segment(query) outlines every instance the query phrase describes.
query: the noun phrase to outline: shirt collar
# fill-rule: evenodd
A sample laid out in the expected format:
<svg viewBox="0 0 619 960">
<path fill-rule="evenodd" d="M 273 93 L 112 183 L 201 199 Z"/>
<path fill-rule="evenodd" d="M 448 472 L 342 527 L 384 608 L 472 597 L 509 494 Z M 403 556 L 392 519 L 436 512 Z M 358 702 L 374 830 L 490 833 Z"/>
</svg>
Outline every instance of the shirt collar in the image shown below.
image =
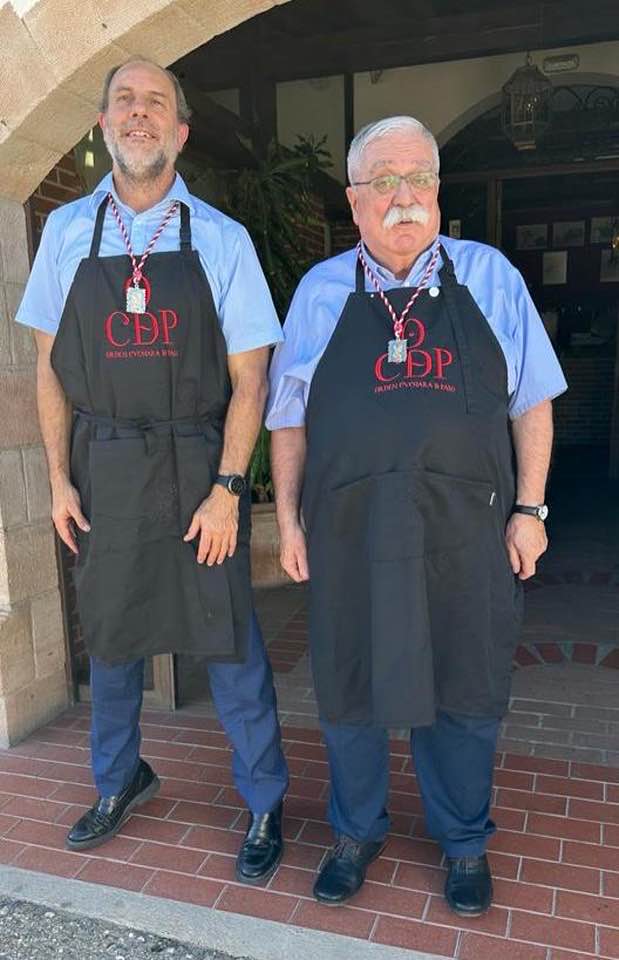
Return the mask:
<svg viewBox="0 0 619 960">
<path fill-rule="evenodd" d="M 415 286 L 417 281 L 420 279 L 428 264 L 431 252 L 434 248 L 434 244 L 420 255 L 413 265 L 407 276 L 403 279 L 396 278 L 394 274 L 387 268 L 378 263 L 369 252 L 362 240 L 362 247 L 363 253 L 370 267 L 376 274 L 380 280 L 392 286 L 400 286 L 404 287 Z M 440 255 L 437 266 L 441 263 Z M 438 238 L 442 243 L 442 238 Z"/>
<path fill-rule="evenodd" d="M 174 200 L 181 202 L 188 206 L 191 213 L 195 213 L 195 204 L 181 175 L 177 173 L 169 191 L 153 209 L 167 205 Z M 106 194 L 111 193 L 117 205 L 135 216 L 135 211 L 131 211 L 119 198 L 114 185 L 112 172 L 109 172 L 97 185 L 91 195 L 91 209 L 97 208 Z"/>
</svg>

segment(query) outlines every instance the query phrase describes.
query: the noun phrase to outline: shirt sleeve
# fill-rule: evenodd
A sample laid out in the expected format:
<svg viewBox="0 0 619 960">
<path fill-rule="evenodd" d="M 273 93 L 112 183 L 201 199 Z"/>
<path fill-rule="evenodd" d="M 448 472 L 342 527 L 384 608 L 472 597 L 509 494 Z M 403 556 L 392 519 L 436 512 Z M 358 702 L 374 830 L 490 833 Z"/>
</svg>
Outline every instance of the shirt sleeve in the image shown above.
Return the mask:
<svg viewBox="0 0 619 960">
<path fill-rule="evenodd" d="M 46 220 L 39 245 L 21 303 L 15 318 L 16 322 L 52 335 L 57 333 L 64 307 L 65 297 L 61 286 L 58 260 L 60 233 L 57 217 L 53 211 Z"/>
<path fill-rule="evenodd" d="M 265 425 L 270 431 L 291 427 L 302 427 L 305 422 L 305 415 L 310 386 L 314 371 L 325 345 L 316 342 L 313 334 L 319 325 L 319 313 L 312 308 L 312 300 L 307 279 L 303 278 L 293 297 L 284 325 L 284 341 L 276 347 L 272 360 L 269 376 L 269 397 L 267 403 Z M 312 324 L 307 322 L 311 315 Z"/>
<path fill-rule="evenodd" d="M 510 302 L 505 305 L 512 315 L 512 340 L 515 352 L 515 386 L 510 398 L 509 411 L 511 419 L 515 419 L 539 403 L 556 397 L 567 389 L 567 384 L 555 352 L 521 274 L 512 267 L 511 281 L 505 292 L 511 293 Z"/>
<path fill-rule="evenodd" d="M 236 224 L 235 236 L 223 264 L 227 269 L 221 285 L 221 292 L 219 305 L 220 319 L 229 354 L 234 354 L 278 343 L 283 339 L 281 327 L 269 290 L 253 244 L 246 229 Z"/>
</svg>

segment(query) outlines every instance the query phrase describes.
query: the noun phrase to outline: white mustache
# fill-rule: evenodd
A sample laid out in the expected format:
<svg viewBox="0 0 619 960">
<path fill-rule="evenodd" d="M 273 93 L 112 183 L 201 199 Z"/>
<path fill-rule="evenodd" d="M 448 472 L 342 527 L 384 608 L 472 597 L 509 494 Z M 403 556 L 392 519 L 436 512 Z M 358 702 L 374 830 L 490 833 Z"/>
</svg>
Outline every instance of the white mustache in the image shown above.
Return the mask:
<svg viewBox="0 0 619 960">
<path fill-rule="evenodd" d="M 425 226 L 429 220 L 429 213 L 425 208 L 418 204 L 412 204 L 408 206 L 400 206 L 398 205 L 390 207 L 383 219 L 383 225 L 387 230 L 402 222 L 415 222 Z"/>
</svg>

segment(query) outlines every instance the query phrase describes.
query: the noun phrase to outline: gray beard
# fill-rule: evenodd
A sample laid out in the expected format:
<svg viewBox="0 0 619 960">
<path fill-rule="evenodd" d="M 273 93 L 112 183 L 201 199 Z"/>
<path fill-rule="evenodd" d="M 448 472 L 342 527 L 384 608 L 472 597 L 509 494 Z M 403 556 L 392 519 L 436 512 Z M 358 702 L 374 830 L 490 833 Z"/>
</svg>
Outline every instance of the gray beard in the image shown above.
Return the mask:
<svg viewBox="0 0 619 960">
<path fill-rule="evenodd" d="M 105 142 L 108 151 L 113 160 L 117 165 L 120 171 L 126 178 L 134 183 L 139 184 L 147 183 L 158 178 L 164 172 L 167 162 L 166 152 L 162 149 L 147 163 L 138 166 L 129 164 L 124 156 L 117 142 L 111 141 L 106 137 Z"/>
</svg>

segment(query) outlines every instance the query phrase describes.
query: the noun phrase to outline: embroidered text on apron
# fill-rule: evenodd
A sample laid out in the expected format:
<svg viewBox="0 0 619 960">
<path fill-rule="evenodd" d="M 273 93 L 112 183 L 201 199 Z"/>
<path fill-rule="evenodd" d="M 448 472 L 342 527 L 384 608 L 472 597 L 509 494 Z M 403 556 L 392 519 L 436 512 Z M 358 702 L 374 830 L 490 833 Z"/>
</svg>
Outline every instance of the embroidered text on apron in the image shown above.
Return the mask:
<svg viewBox="0 0 619 960">
<path fill-rule="evenodd" d="M 356 292 L 350 295 L 312 381 L 306 419 L 307 454 L 302 506 L 308 535 L 310 578 L 310 644 L 320 715 L 331 721 L 401 727 L 432 724 L 437 709 L 471 715 L 499 716 L 505 711 L 509 695 L 511 663 L 521 620 L 521 585 L 511 571 L 504 541 L 505 526 L 514 500 L 513 452 L 509 427 L 506 365 L 499 343 L 466 287 L 457 284 L 451 262 L 442 248 L 441 287 L 423 291 L 406 323 L 407 362 L 388 363 L 387 344 L 393 325 L 378 296 L 366 293 L 362 266 L 357 263 Z M 387 293 L 398 314 L 412 293 L 402 288 Z"/>
<path fill-rule="evenodd" d="M 80 492 L 83 510 L 92 527 L 89 535 L 78 531 L 79 550 L 75 578 L 80 619 L 89 653 L 111 663 L 167 652 L 193 653 L 219 660 L 243 660 L 251 609 L 249 559 L 250 508 L 248 495 L 241 498 L 236 555 L 213 567 L 196 563 L 197 537 L 191 544 L 182 541 L 196 507 L 208 495 L 218 471 L 223 441 L 223 424 L 231 393 L 225 344 L 208 283 L 196 251 L 192 250 L 189 209 L 180 205 L 180 251 L 151 254 L 147 263 L 146 312 L 125 313 L 125 284 L 132 271 L 129 256 L 98 257 L 108 199 L 99 206 L 89 258 L 82 259 L 70 290 L 52 352 L 52 365 L 75 411 L 71 441 L 71 479 Z"/>
</svg>

